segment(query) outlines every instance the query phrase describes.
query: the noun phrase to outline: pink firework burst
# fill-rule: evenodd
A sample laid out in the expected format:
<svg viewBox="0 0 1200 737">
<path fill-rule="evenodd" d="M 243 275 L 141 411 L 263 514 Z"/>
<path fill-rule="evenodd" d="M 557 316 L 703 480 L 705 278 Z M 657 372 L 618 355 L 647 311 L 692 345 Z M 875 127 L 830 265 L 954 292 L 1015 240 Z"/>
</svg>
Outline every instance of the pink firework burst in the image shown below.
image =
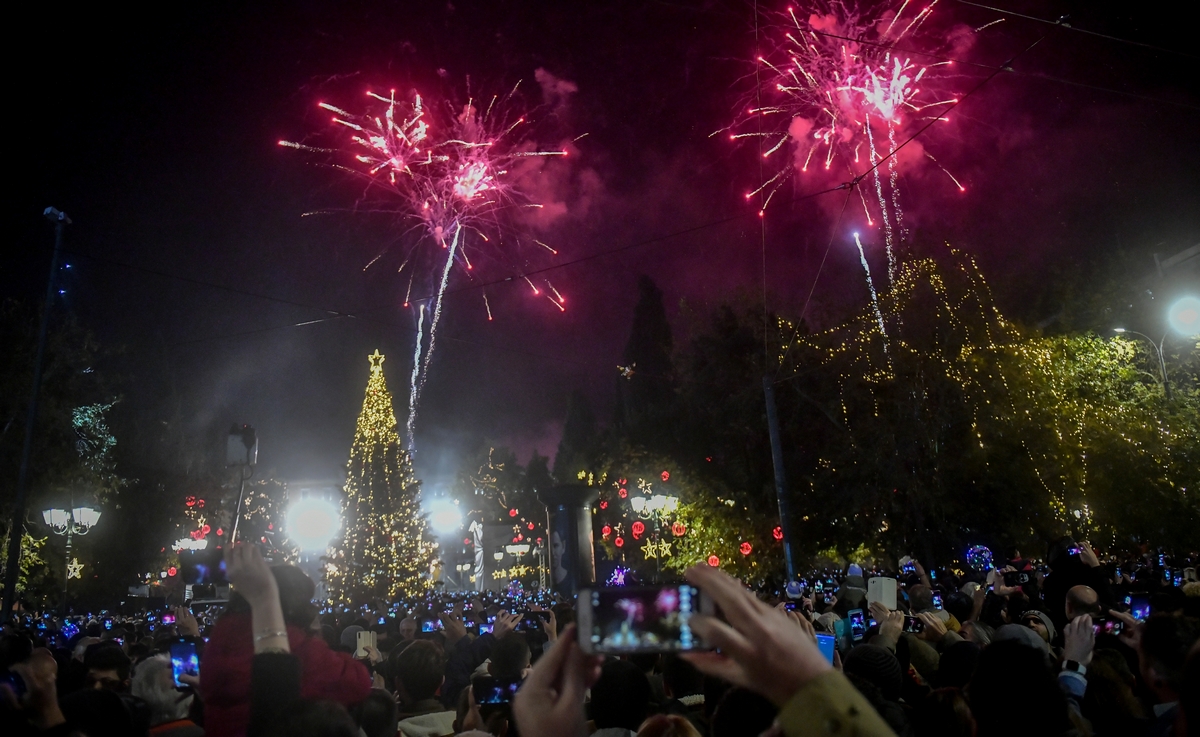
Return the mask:
<svg viewBox="0 0 1200 737">
<path fill-rule="evenodd" d="M 554 249 L 535 238 L 520 236 L 513 224 L 517 210 L 542 207 L 521 189 L 517 168 L 530 158 L 566 156 L 566 150 L 545 150 L 536 145 L 524 114 L 513 114 L 517 86 L 507 96 L 495 96 L 482 107 L 473 99 L 458 107 L 447 102 L 430 107 L 419 93 L 398 97 L 394 90 L 384 95 L 368 90 L 366 108 L 357 113 L 323 102 L 318 105 L 332 114 L 334 144 L 327 147 L 280 140 L 280 145 L 329 157 L 328 164 L 366 181 L 366 188 L 357 208 L 397 216 L 401 225 L 396 241 L 403 252 L 399 272 L 409 271 L 404 307 L 412 300 L 414 284 L 430 296 L 420 299 L 410 392 L 408 431 L 410 448 L 419 400 L 434 352 L 446 291 L 455 268 L 469 277 L 480 257 L 506 264 L 509 273 L 523 260 L 519 252 L 525 245 L 556 254 Z M 524 277 L 535 297 L 547 297 L 560 311 L 565 310 L 565 298 L 547 282 L 549 294 Z M 485 292 L 481 296 L 490 321 L 492 311 Z M 367 269 L 387 252 L 386 248 L 366 264 Z"/>
<path fill-rule="evenodd" d="M 723 130 L 733 140 L 756 139 L 764 161 L 776 163 L 758 186 L 746 194 L 746 200 L 759 199 L 762 210 L 794 172 L 799 176 L 816 171 L 832 171 L 851 179 L 884 159 L 896 146 L 898 136 L 906 136 L 931 119 L 946 119 L 941 113 L 957 102 L 956 94 L 946 91 L 945 60 L 924 64 L 913 53 L 897 50 L 897 46 L 918 46 L 936 54 L 962 42 L 960 31 L 937 35 L 919 33 L 931 16 L 938 0 L 921 7 L 908 0 L 880 12 L 862 11 L 839 0 L 816 0 L 803 9 L 793 8 L 770 14 L 765 36 L 767 46 L 757 60 L 756 86 L 739 107 L 742 112 L 734 124 Z M 890 250 L 893 222 L 902 230 L 896 176 L 896 160 L 893 156 L 884 164 L 892 195 L 888 203 L 876 168 L 876 214 L 858 189 L 870 226 L 879 217 L 884 223 Z"/>
</svg>

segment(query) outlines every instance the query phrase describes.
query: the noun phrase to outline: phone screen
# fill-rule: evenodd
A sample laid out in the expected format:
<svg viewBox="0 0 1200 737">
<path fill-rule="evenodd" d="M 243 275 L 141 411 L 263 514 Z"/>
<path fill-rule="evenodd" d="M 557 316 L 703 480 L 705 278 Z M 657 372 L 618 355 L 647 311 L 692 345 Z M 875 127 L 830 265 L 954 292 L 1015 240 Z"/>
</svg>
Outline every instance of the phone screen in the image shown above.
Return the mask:
<svg viewBox="0 0 1200 737">
<path fill-rule="evenodd" d="M 176 621 L 176 617 L 172 614 L 164 614 L 162 617 L 162 624 L 174 624 Z"/>
<path fill-rule="evenodd" d="M 480 706 L 510 704 L 522 682 L 520 679 L 514 678 L 478 677 L 473 680 L 472 689 L 475 702 Z"/>
<path fill-rule="evenodd" d="M 867 628 L 865 623 L 864 612 L 860 609 L 853 609 L 848 612 L 848 617 L 850 624 L 851 639 L 855 642 L 860 641 L 865 634 Z"/>
<path fill-rule="evenodd" d="M 194 642 L 171 642 L 170 653 L 174 683 L 176 688 L 186 688 L 189 686 L 179 680 L 180 676 L 186 674 L 192 676 L 199 676 L 199 663 Z"/>
<path fill-rule="evenodd" d="M 422 620 L 421 629 L 422 633 L 429 633 L 442 630 L 443 626 L 440 619 L 432 620 Z"/>
<path fill-rule="evenodd" d="M 705 601 L 697 588 L 687 584 L 669 584 L 664 586 L 611 588 L 580 591 L 580 602 L 585 603 L 580 630 L 581 645 L 585 651 L 595 653 L 667 652 L 696 650 L 704 647 L 689 625 L 689 620 L 694 613 L 703 612 Z"/>
<path fill-rule="evenodd" d="M 1097 619 L 1094 624 L 1094 632 L 1096 635 L 1103 634 L 1120 635 L 1123 630 L 1123 624 L 1120 620 L 1110 619 Z"/>
<path fill-rule="evenodd" d="M 836 641 L 835 635 L 823 633 L 817 633 L 816 636 L 818 646 L 822 654 L 824 655 L 828 662 L 833 663 Z"/>
<path fill-rule="evenodd" d="M 478 626 L 478 634 L 482 635 L 486 633 L 492 633 L 494 630 L 494 623 L 480 623 Z"/>
<path fill-rule="evenodd" d="M 932 596 L 933 600 L 933 604 L 935 608 L 939 610 L 943 609 L 943 602 L 941 594 L 938 592 L 934 592 Z"/>
<path fill-rule="evenodd" d="M 924 623 L 916 617 L 912 616 L 906 616 L 903 631 L 907 633 L 921 633 L 924 629 Z"/>
<path fill-rule="evenodd" d="M 1144 621 L 1150 616 L 1150 608 L 1149 597 L 1146 595 L 1131 595 L 1125 597 L 1125 602 L 1130 608 L 1130 614 L 1138 621 Z"/>
</svg>

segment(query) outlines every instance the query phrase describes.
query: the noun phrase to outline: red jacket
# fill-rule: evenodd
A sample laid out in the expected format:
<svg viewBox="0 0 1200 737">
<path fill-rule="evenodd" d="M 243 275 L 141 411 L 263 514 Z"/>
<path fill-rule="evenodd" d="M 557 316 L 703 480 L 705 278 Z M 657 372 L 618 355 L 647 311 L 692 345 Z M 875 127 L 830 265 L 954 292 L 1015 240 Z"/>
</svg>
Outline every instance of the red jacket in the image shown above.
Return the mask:
<svg viewBox="0 0 1200 737">
<path fill-rule="evenodd" d="M 236 613 L 223 615 L 214 627 L 204 651 L 201 666 L 200 694 L 204 704 L 205 733 L 213 737 L 244 737 L 250 719 L 251 667 L 253 655 L 253 637 L 250 613 Z M 300 661 L 301 699 L 334 700 L 347 706 L 359 702 L 368 696 L 372 682 L 367 669 L 349 654 L 332 651 L 320 637 L 311 636 L 299 627 L 287 625 L 290 652 Z"/>
</svg>

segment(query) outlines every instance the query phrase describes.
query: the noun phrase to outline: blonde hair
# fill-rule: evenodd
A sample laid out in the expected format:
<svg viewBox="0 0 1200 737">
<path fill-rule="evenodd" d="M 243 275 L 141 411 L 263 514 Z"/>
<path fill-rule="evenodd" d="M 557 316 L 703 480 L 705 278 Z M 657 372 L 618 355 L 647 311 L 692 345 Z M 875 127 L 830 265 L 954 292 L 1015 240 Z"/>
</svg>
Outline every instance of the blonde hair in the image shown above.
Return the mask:
<svg viewBox="0 0 1200 737">
<path fill-rule="evenodd" d="M 686 717 L 678 715 L 660 715 L 649 716 L 641 725 L 637 733 L 637 737 L 702 737 L 699 732 Z"/>
</svg>

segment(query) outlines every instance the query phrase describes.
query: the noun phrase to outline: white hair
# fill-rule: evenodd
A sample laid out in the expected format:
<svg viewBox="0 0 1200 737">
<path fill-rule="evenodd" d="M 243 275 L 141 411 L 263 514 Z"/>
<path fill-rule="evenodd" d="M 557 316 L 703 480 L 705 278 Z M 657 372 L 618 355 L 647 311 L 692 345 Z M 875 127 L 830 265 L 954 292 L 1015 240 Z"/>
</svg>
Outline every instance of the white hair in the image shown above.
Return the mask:
<svg viewBox="0 0 1200 737">
<path fill-rule="evenodd" d="M 186 718 L 189 712 L 193 696 L 191 695 L 181 698 L 181 693 L 175 689 L 170 657 L 164 653 L 146 659 L 137 665 L 132 678 L 131 694 L 144 700 L 151 711 L 151 726 Z"/>
</svg>

